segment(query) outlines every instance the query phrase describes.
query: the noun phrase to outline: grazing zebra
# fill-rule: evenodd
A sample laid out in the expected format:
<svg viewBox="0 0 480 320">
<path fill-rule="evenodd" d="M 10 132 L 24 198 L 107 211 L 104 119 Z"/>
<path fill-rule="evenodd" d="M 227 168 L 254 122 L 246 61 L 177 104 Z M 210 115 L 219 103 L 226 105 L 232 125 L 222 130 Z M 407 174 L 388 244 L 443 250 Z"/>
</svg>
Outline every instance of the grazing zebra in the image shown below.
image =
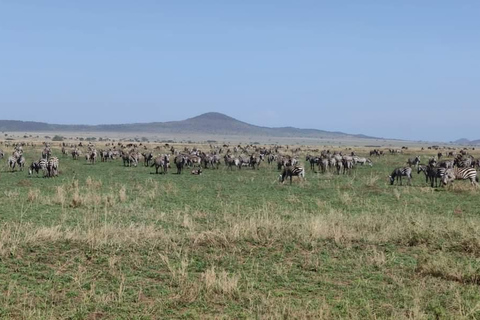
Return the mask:
<svg viewBox="0 0 480 320">
<path fill-rule="evenodd" d="M 409 167 L 403 167 L 399 168 L 396 168 L 389 177 L 391 185 L 393 185 L 396 177 L 397 182 L 397 184 L 399 179 L 400 181 L 400 185 L 402 185 L 402 177 L 404 176 L 408 178 L 408 184 L 411 184 L 412 174 L 412 169 Z"/>
<path fill-rule="evenodd" d="M 455 180 L 464 180 L 469 179 L 472 185 L 478 186 L 478 178 L 477 174 L 476 169 L 468 167 L 469 168 L 457 168 L 447 169 L 445 173 L 442 177 L 442 181 L 443 185 L 447 185 L 449 183 L 454 181 Z"/>
<path fill-rule="evenodd" d="M 137 167 L 138 161 L 138 154 L 135 152 L 131 152 L 129 153 L 123 152 L 122 157 L 124 166 L 132 166 Z"/>
<path fill-rule="evenodd" d="M 59 161 L 57 157 L 51 157 L 48 159 L 47 166 L 47 177 L 51 177 L 58 176 L 58 173 Z"/>
<path fill-rule="evenodd" d="M 42 158 L 39 161 L 35 162 L 32 163 L 29 168 L 29 175 L 32 175 L 34 170 L 38 176 L 38 174 L 41 169 L 44 173 L 44 176 L 48 175 L 47 174 L 47 160 Z"/>
<path fill-rule="evenodd" d="M 279 176 L 280 182 L 284 183 L 285 178 L 290 178 L 290 184 L 292 184 L 292 178 L 293 176 L 297 176 L 302 178 L 305 179 L 305 171 L 303 167 L 297 166 L 286 166 L 283 170 L 282 174 Z"/>
<path fill-rule="evenodd" d="M 409 158 L 407 161 L 407 166 L 408 164 L 411 168 L 412 165 L 417 166 L 419 165 L 420 161 L 420 156 L 416 156 L 415 158 Z"/>
<path fill-rule="evenodd" d="M 177 174 L 181 174 L 182 170 L 184 167 L 186 163 L 186 158 L 185 156 L 180 154 L 181 155 L 177 155 L 174 160 L 175 163 L 177 168 Z"/>
<path fill-rule="evenodd" d="M 3 150 L 0 149 L 0 158 L 1 160 L 4 156 L 4 154 Z"/>
<path fill-rule="evenodd" d="M 373 164 L 371 160 L 367 158 L 361 157 L 354 157 L 353 159 L 355 164 L 357 164 L 357 163 L 363 166 L 363 165 L 368 164 L 370 166 L 374 165 Z"/>
<path fill-rule="evenodd" d="M 164 155 L 160 156 L 157 156 L 159 157 L 155 158 L 151 166 L 151 167 L 155 166 L 156 170 L 156 174 L 158 174 L 158 169 L 161 168 L 162 168 L 163 173 L 166 174 L 168 169 L 169 157 L 169 155 Z"/>
</svg>

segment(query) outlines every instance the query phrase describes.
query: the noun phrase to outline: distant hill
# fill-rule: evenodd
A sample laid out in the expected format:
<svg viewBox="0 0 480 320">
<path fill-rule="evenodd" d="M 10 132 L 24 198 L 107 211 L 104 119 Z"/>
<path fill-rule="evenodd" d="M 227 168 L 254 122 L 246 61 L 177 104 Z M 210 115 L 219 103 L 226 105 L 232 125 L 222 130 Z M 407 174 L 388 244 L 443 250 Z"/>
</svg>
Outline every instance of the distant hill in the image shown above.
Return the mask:
<svg viewBox="0 0 480 320">
<path fill-rule="evenodd" d="M 473 145 L 477 146 L 480 145 L 480 139 L 474 140 L 470 140 L 463 138 L 452 142 L 455 144 L 462 145 Z"/>
<path fill-rule="evenodd" d="M 246 123 L 220 113 L 210 112 L 195 117 L 180 121 L 123 124 L 107 125 L 69 125 L 51 124 L 39 122 L 4 120 L 0 120 L 0 131 L 5 132 L 104 132 L 143 133 L 196 134 L 246 136 L 298 137 L 319 138 L 346 138 L 379 139 L 361 134 L 349 134 L 341 132 L 335 132 L 312 129 L 302 129 L 291 127 L 281 127 L 273 128 L 257 126 Z"/>
</svg>

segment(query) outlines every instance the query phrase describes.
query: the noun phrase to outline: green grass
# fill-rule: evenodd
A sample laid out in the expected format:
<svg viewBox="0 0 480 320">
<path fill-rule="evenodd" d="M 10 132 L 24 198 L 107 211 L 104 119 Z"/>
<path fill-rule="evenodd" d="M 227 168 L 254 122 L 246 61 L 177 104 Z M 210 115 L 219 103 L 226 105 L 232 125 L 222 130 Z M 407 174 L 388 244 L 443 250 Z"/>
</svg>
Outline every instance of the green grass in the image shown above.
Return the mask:
<svg viewBox="0 0 480 320">
<path fill-rule="evenodd" d="M 374 158 L 374 167 L 358 167 L 351 175 L 319 174 L 307 169 L 306 182 L 294 178 L 293 185 L 279 184 L 276 166 L 262 163 L 260 170 L 207 169 L 202 176 L 191 176 L 188 170 L 183 174 L 154 175 L 154 168 L 124 168 L 121 160 L 93 165 L 60 156 L 60 177 L 54 178 L 28 177 L 27 171 L 10 173 L 4 168 L 0 174 L 0 318 L 39 319 L 69 319 L 262 318 L 270 318 L 439 319 L 461 319 L 480 318 L 480 245 L 479 192 L 467 182 L 457 181 L 452 187 L 433 189 L 426 185 L 423 174 L 414 176 L 413 186 L 389 186 L 388 176 L 394 167 L 403 165 L 411 154 Z M 26 156 L 29 161 L 39 156 L 39 149 L 27 149 Z"/>
</svg>

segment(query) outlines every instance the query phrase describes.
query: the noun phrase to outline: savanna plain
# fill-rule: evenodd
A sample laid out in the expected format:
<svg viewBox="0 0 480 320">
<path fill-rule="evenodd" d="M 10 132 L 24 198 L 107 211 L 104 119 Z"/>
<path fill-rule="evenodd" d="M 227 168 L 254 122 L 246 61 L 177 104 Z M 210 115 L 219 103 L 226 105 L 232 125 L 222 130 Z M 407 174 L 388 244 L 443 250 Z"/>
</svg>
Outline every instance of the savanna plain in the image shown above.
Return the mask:
<svg viewBox="0 0 480 320">
<path fill-rule="evenodd" d="M 230 170 L 222 163 L 219 169 L 204 169 L 202 175 L 190 175 L 190 168 L 177 176 L 174 163 L 167 174 L 156 174 L 153 167 L 124 167 L 121 159 L 93 164 L 62 155 L 57 142 L 51 149 L 60 160 L 58 177 L 43 178 L 41 173 L 28 177 L 28 170 L 10 172 L 2 158 L 0 182 L 0 318 L 11 319 L 206 319 L 471 319 L 480 318 L 480 191 L 467 181 L 457 181 L 449 187 L 431 188 L 415 170 L 412 186 L 390 186 L 388 176 L 395 167 L 405 166 L 408 157 L 422 155 L 422 160 L 437 154 L 435 150 L 408 149 L 403 154 L 372 157 L 373 166 L 357 166 L 350 174 L 320 173 L 317 166 L 313 172 L 304 155 L 324 147 L 302 147 L 297 156 L 306 171 L 306 181 L 294 176 L 292 185 L 279 183 L 276 164 L 261 163 L 258 171 L 248 167 Z M 42 147 L 38 142 L 36 148 L 24 147 L 27 165 L 40 158 Z M 354 148 L 358 155 L 367 156 L 370 148 Z M 344 146 L 330 149 L 349 153 Z M 209 151 L 209 145 L 197 145 L 202 150 Z M 14 150 L 3 147 L 6 157 Z M 291 154 L 292 147 L 279 153 Z M 167 148 L 154 153 L 166 153 Z"/>
</svg>

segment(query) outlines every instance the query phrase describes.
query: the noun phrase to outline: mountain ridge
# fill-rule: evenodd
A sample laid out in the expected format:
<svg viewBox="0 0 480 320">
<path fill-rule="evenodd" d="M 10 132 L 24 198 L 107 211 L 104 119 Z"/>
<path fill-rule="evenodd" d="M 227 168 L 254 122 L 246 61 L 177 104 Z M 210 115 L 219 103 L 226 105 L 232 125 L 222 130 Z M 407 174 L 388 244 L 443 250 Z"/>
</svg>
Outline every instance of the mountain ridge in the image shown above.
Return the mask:
<svg viewBox="0 0 480 320">
<path fill-rule="evenodd" d="M 0 131 L 5 132 L 19 132 L 23 131 L 30 132 L 49 132 L 53 131 L 64 132 L 105 132 L 144 133 L 173 134 L 178 134 L 182 133 L 195 134 L 229 135 L 240 136 L 261 136 L 284 137 L 327 138 L 350 138 L 373 139 L 383 139 L 360 134 L 352 134 L 336 131 L 328 131 L 316 129 L 304 129 L 292 127 L 266 127 L 253 125 L 236 119 L 222 113 L 214 112 L 208 112 L 197 116 L 177 121 L 120 124 L 79 125 L 51 124 L 43 122 L 11 120 L 0 120 Z"/>
</svg>

